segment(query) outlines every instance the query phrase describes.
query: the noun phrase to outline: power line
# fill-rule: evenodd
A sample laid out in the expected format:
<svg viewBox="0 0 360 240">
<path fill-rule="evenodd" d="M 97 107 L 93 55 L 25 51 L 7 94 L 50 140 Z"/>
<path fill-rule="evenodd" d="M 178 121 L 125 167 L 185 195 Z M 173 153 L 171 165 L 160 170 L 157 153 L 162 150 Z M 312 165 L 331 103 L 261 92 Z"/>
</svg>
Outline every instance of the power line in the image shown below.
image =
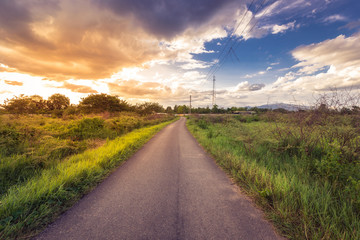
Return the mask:
<svg viewBox="0 0 360 240">
<path fill-rule="evenodd" d="M 249 6 L 243 15 L 241 20 L 236 27 L 232 32 L 230 36 L 227 40 L 225 44 L 224 46 L 223 44 L 222 50 L 221 50 L 219 55 L 218 58 L 219 60 L 222 56 L 222 55 L 225 51 L 225 50 L 230 42 L 232 38 L 236 32 L 237 30 L 243 22 L 243 21 L 245 18 L 245 17 L 251 8 L 255 1 L 256 0 L 252 0 L 251 4 Z M 206 77 L 207 79 L 209 74 L 209 72 Z M 216 65 L 214 65 L 210 68 L 212 68 Z"/>
<path fill-rule="evenodd" d="M 225 63 L 225 61 L 230 52 L 228 51 L 226 55 L 221 59 L 219 60 L 219 64 L 211 74 L 214 75 Z M 257 14 L 267 0 L 263 0 L 261 4 L 259 6 L 254 12 L 254 17 Z M 245 27 L 244 27 L 239 36 L 241 36 L 247 28 L 251 22 L 251 18 Z M 258 20 L 253 26 L 249 32 L 247 33 L 250 33 L 255 26 L 258 22 Z M 238 44 L 238 42 L 233 42 L 233 45 L 232 43 L 231 48 L 234 47 L 235 44 Z"/>
<path fill-rule="evenodd" d="M 236 32 L 239 27 L 242 23 L 245 17 L 254 3 L 255 1 L 256 0 L 252 0 L 251 4 L 250 5 L 247 9 L 243 15 L 242 19 L 241 20 L 236 27 L 232 32 L 230 36 L 227 40 L 225 44 L 223 46 L 218 57 L 218 59 L 220 59 L 225 51 L 225 50 L 232 39 L 232 38 Z M 210 69 L 207 74 L 206 79 L 208 79 L 210 75 L 211 77 L 211 72 L 212 72 L 215 67 L 216 69 L 216 64 L 214 64 Z"/>
<path fill-rule="evenodd" d="M 224 65 L 225 61 L 225 60 L 231 52 L 231 48 L 233 52 L 235 48 L 236 50 L 236 47 L 234 48 L 235 45 L 240 43 L 235 41 L 236 42 L 233 42 L 231 46 L 227 52 L 223 57 L 219 59 L 218 64 L 219 65 L 213 65 L 213 66 L 209 71 L 207 75 L 207 80 L 209 77 L 209 76 L 213 75 Z M 263 6 L 266 1 L 267 3 L 267 0 L 263 0 L 261 4 L 259 6 L 254 12 L 254 16 L 256 15 Z M 257 24 L 262 16 L 266 13 L 268 9 L 267 10 L 263 12 L 263 13 L 251 28 L 248 33 L 250 33 L 254 28 Z M 251 22 L 251 18 L 245 27 L 244 27 L 239 36 L 241 36 L 247 28 Z M 246 13 L 250 10 L 248 9 Z M 228 39 L 231 40 L 231 38 Z"/>
</svg>

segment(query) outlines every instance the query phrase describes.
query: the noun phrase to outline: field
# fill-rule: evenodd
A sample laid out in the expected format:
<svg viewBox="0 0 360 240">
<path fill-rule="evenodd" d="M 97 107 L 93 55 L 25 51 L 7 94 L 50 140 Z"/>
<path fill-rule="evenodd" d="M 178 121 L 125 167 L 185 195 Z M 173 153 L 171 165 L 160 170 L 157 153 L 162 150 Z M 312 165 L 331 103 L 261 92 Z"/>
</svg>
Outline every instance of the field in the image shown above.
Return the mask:
<svg viewBox="0 0 360 240">
<path fill-rule="evenodd" d="M 104 178 L 113 168 L 126 159 L 163 127 L 173 120 L 174 116 L 166 115 L 146 115 L 142 116 L 135 113 L 118 113 L 114 114 L 75 116 L 60 118 L 38 115 L 21 116 L 8 114 L 0 115 L 0 184 L 0 239 L 10 239 L 22 237 L 30 237 L 45 226 Z"/>
<path fill-rule="evenodd" d="M 291 239 L 360 239 L 360 128 L 359 113 L 344 114 L 318 111 L 301 111 L 292 113 L 269 112 L 258 115 L 196 115 L 191 117 L 187 123 L 189 129 L 209 153 L 213 155 L 220 166 L 241 186 L 246 190 L 265 211 L 268 218 L 272 220 L 282 234 Z"/>
</svg>

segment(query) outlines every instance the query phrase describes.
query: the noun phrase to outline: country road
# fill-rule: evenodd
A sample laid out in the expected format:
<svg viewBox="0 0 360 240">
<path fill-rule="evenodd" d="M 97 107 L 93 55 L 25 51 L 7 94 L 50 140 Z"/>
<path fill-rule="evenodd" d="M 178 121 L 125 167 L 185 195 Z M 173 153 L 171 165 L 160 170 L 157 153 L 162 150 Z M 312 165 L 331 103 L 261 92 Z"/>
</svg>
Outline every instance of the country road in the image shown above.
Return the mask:
<svg viewBox="0 0 360 240">
<path fill-rule="evenodd" d="M 271 225 L 264 219 L 262 214 L 232 183 L 226 175 L 204 151 L 187 130 L 185 124 L 186 118 L 180 120 L 166 127 L 152 139 L 139 151 L 113 173 L 95 189 L 83 198 L 35 239 L 76 239 L 80 240 L 89 239 L 220 239 L 282 239 L 274 231 Z"/>
</svg>

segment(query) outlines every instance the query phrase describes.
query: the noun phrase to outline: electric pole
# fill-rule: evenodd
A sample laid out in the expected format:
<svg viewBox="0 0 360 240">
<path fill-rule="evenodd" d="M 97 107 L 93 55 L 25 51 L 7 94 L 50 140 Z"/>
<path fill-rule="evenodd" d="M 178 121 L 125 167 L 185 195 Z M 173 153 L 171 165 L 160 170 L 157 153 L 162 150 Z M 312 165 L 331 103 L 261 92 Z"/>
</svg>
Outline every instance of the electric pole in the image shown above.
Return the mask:
<svg viewBox="0 0 360 240">
<path fill-rule="evenodd" d="M 192 108 L 191 103 L 191 94 L 190 96 L 190 107 L 189 114 L 191 114 L 191 106 Z"/>
<path fill-rule="evenodd" d="M 215 78 L 215 74 L 213 77 L 213 87 L 212 102 L 213 107 L 216 103 L 215 100 L 216 95 L 215 97 L 215 80 L 216 82 Z"/>
</svg>

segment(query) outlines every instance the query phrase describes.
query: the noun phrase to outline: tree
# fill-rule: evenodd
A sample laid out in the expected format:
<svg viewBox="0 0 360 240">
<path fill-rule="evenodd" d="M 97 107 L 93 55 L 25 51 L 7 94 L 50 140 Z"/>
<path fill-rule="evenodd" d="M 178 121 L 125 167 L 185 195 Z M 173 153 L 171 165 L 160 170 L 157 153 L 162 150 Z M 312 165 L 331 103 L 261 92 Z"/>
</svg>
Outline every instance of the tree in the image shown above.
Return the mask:
<svg viewBox="0 0 360 240">
<path fill-rule="evenodd" d="M 6 99 L 3 106 L 5 110 L 9 112 L 9 113 L 22 114 L 28 113 L 28 108 L 30 99 L 29 97 L 22 94 L 19 97 L 15 96 L 11 99 Z"/>
<path fill-rule="evenodd" d="M 150 102 L 146 102 L 144 103 L 135 105 L 137 106 L 135 107 L 137 112 L 143 115 L 154 113 L 164 112 L 165 111 L 163 107 L 158 103 Z"/>
<path fill-rule="evenodd" d="M 70 106 L 70 99 L 64 95 L 57 93 L 50 96 L 47 101 L 47 105 L 50 110 L 61 110 L 65 109 Z"/>
<path fill-rule="evenodd" d="M 182 106 L 178 106 L 176 113 L 180 114 L 184 114 L 189 112 L 189 107 L 185 105 L 180 105 Z"/>
<path fill-rule="evenodd" d="M 91 94 L 81 100 L 79 104 L 79 107 L 86 112 L 104 112 L 106 111 L 111 112 L 122 111 L 126 111 L 130 109 L 130 105 L 124 100 L 120 100 L 117 96 L 107 95 L 109 94 L 100 93 L 102 94 Z"/>
<path fill-rule="evenodd" d="M 172 106 L 168 106 L 165 111 L 167 113 L 173 113 L 174 112 L 171 107 Z"/>
<path fill-rule="evenodd" d="M 218 107 L 218 105 L 214 104 L 212 109 L 211 112 L 214 113 L 219 113 L 220 111 Z"/>
<path fill-rule="evenodd" d="M 47 108 L 46 104 L 46 100 L 44 100 L 41 96 L 37 95 L 33 95 L 29 97 L 29 100 L 28 113 L 43 113 L 45 112 Z"/>
<path fill-rule="evenodd" d="M 5 104 L 3 105 L 4 109 L 10 113 L 19 114 L 38 113 L 43 111 L 46 109 L 46 105 L 44 100 L 43 100 L 41 96 L 38 95 L 28 96 L 22 94 L 17 97 L 18 96 L 15 96 L 11 99 L 9 99 L 5 100 Z"/>
</svg>

